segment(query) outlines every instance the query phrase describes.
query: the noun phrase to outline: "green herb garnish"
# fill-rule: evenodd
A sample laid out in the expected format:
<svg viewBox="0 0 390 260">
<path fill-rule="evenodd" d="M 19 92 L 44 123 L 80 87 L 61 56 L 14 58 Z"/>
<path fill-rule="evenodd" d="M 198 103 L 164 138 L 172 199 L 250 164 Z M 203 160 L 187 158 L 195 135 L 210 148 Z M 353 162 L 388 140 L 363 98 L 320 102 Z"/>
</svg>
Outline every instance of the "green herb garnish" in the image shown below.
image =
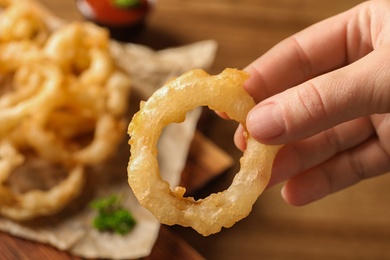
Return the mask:
<svg viewBox="0 0 390 260">
<path fill-rule="evenodd" d="M 100 231 L 108 231 L 117 233 L 122 235 L 126 234 L 131 231 L 134 227 L 136 223 L 135 219 L 130 212 L 121 206 L 119 198 L 115 195 L 111 195 L 110 197 L 96 200 L 89 205 L 98 212 L 97 216 L 93 219 L 93 226 Z"/>
<path fill-rule="evenodd" d="M 114 0 L 114 3 L 116 7 L 121 8 L 129 8 L 137 6 L 140 4 L 140 0 Z"/>
</svg>

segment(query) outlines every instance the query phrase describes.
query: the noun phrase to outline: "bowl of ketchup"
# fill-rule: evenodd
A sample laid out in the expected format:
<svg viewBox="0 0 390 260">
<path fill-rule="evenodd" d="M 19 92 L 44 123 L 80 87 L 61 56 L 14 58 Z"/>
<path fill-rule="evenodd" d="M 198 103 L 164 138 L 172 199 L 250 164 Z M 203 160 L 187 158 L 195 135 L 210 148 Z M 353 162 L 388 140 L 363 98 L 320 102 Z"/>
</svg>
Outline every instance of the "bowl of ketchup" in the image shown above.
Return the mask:
<svg viewBox="0 0 390 260">
<path fill-rule="evenodd" d="M 142 28 L 144 26 L 145 20 L 152 7 L 152 0 L 76 0 L 76 6 L 80 12 L 86 19 L 95 23 L 100 26 L 106 27 L 109 30 L 112 37 L 118 40 L 125 41 L 131 40 Z"/>
</svg>

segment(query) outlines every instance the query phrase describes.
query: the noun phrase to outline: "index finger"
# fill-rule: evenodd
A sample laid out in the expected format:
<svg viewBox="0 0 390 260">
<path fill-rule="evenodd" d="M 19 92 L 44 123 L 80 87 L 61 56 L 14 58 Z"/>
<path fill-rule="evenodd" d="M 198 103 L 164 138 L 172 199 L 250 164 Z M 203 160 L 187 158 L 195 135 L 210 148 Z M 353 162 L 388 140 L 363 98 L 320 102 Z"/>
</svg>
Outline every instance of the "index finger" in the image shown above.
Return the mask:
<svg viewBox="0 0 390 260">
<path fill-rule="evenodd" d="M 289 37 L 278 44 L 248 66 L 245 70 L 251 74 L 250 79 L 245 83 L 245 87 L 249 93 L 253 96 L 257 103 L 268 97 L 304 82 L 309 79 L 341 67 L 363 56 L 372 50 L 369 24 L 362 24 L 359 14 L 363 13 L 366 8 L 367 10 L 368 3 L 364 3 L 345 12 L 313 25 Z M 366 25 L 366 30 L 361 30 Z"/>
</svg>

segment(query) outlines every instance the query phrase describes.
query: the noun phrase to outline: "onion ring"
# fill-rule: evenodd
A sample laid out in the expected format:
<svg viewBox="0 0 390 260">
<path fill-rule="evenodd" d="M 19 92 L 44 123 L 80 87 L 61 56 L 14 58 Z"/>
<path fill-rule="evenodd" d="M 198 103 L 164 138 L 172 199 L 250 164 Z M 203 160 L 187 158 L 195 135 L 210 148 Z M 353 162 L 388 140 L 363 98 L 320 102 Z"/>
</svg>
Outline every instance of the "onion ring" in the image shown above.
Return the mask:
<svg viewBox="0 0 390 260">
<path fill-rule="evenodd" d="M 56 214 L 77 197 L 83 189 L 85 182 L 85 168 L 102 162 L 114 154 L 121 142 L 126 128 L 126 118 L 128 110 L 128 99 L 132 83 L 129 75 L 120 69 L 111 52 L 109 31 L 90 22 L 77 21 L 67 24 L 51 19 L 47 20 L 48 13 L 42 10 L 29 0 L 0 0 L 0 163 L 0 216 L 19 221 L 29 220 L 38 217 Z M 43 167 L 36 170 L 24 170 L 39 162 L 44 162 Z M 46 175 L 42 178 L 34 178 L 37 172 Z M 61 180 L 54 174 L 60 170 Z"/>
<path fill-rule="evenodd" d="M 66 206 L 71 201 L 80 194 L 84 186 L 85 178 L 84 167 L 81 165 L 76 165 L 71 167 L 66 178 L 57 185 L 46 191 L 42 190 L 31 190 L 22 194 L 16 193 L 4 185 L 4 183 L 9 177 L 15 168 L 21 165 L 25 159 L 23 155 L 8 141 L 4 141 L 0 143 L 0 168 L 1 172 L 0 177 L 0 195 L 2 195 L 0 202 L 0 215 L 14 220 L 23 221 L 29 220 L 39 216 L 52 215 L 56 213 Z"/>
<path fill-rule="evenodd" d="M 29 4 L 25 3 L 20 3 L 20 1 L 14 1 L 12 4 L 8 2 L 8 6 L 2 12 L 0 19 L 0 42 L 31 40 L 37 43 L 42 44 L 47 38 L 49 34 L 49 30 L 43 20 L 41 19 L 40 14 L 34 11 Z M 3 4 L 4 5 L 6 3 L 0 3 L 0 5 Z"/>
<path fill-rule="evenodd" d="M 8 132 L 28 116 L 37 113 L 39 113 L 43 106 L 48 110 L 54 106 L 61 91 L 60 87 L 62 80 L 62 75 L 59 69 L 47 60 L 45 63 L 27 64 L 19 70 L 25 69 L 31 77 L 36 77 L 38 74 L 41 80 L 34 80 L 34 84 L 42 85 L 36 92 L 36 94 L 29 98 L 22 101 L 12 106 L 0 109 L 0 121 L 2 124 L 0 127 L 0 137 L 4 137 Z M 9 97 L 3 97 L 1 98 L 11 98 Z"/>
<path fill-rule="evenodd" d="M 229 188 L 222 192 L 214 193 L 203 199 L 196 200 L 190 197 L 183 197 L 186 188 L 180 187 L 171 190 L 169 183 L 161 179 L 157 158 L 157 143 L 163 129 L 167 124 L 183 122 L 187 112 L 199 106 L 206 106 L 215 111 L 225 112 L 229 117 L 245 126 L 246 115 L 255 104 L 252 98 L 243 88 L 243 84 L 249 75 L 245 72 L 233 69 L 226 69 L 219 75 L 211 76 L 202 70 L 197 69 L 188 72 L 177 78 L 168 82 L 158 90 L 145 102 L 141 102 L 140 110 L 134 116 L 129 125 L 128 131 L 130 138 L 131 154 L 128 167 L 128 182 L 139 202 L 153 214 L 161 223 L 169 225 L 177 224 L 191 227 L 201 234 L 205 236 L 219 232 L 224 227 L 229 227 L 249 214 L 254 204 L 268 183 L 274 159 L 280 147 L 264 145 L 257 142 L 246 132 L 247 146 L 241 159 L 241 167 Z"/>
</svg>

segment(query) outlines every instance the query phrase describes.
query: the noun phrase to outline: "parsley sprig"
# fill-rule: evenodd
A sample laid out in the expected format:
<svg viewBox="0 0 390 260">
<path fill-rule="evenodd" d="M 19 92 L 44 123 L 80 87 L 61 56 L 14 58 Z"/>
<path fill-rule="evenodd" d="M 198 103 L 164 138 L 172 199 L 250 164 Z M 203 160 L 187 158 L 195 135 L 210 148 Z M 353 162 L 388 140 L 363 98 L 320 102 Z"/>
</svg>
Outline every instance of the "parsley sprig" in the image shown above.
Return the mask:
<svg viewBox="0 0 390 260">
<path fill-rule="evenodd" d="M 99 199 L 92 202 L 90 206 L 97 211 L 97 214 L 93 221 L 93 226 L 100 231 L 108 231 L 124 235 L 128 233 L 133 229 L 136 224 L 135 220 L 131 213 L 126 209 L 121 206 L 120 199 L 115 195 L 111 195 L 110 197 Z"/>
</svg>

